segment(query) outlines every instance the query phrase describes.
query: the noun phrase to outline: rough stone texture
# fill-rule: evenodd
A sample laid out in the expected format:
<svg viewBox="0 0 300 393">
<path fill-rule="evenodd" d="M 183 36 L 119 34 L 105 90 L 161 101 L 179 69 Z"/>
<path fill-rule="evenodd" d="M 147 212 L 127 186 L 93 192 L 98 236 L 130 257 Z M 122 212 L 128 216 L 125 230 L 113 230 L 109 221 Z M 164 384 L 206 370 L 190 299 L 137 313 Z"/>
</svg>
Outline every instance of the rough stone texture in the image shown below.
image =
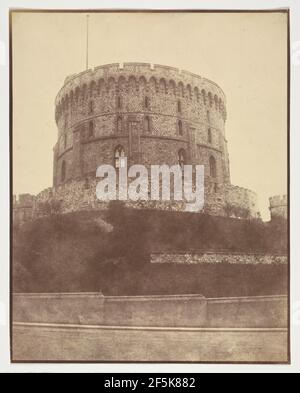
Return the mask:
<svg viewBox="0 0 300 393">
<path fill-rule="evenodd" d="M 249 264 L 253 265 L 262 264 L 288 264 L 288 259 L 286 255 L 276 255 L 254 254 L 245 254 L 206 252 L 201 253 L 187 253 L 177 254 L 155 253 L 151 254 L 151 263 L 162 263 L 185 264 L 216 264 L 220 263 L 237 264 Z"/>
<path fill-rule="evenodd" d="M 250 190 L 237 186 L 227 185 L 226 190 L 226 205 L 225 209 L 228 216 L 233 217 L 239 217 L 244 209 L 245 216 L 242 218 L 248 218 L 252 217 L 260 218 L 260 214 L 257 201 L 257 197 L 256 193 Z"/>
<path fill-rule="evenodd" d="M 287 219 L 288 217 L 288 199 L 287 195 L 280 195 L 272 197 L 269 199 L 270 203 L 270 207 L 271 219 L 275 219 L 280 218 Z"/>
<path fill-rule="evenodd" d="M 20 194 L 18 199 L 14 194 L 13 199 L 13 222 L 15 223 L 19 223 L 28 221 L 32 219 L 33 217 L 33 212 L 35 200 L 35 196 L 30 194 Z"/>
<path fill-rule="evenodd" d="M 200 76 L 171 67 L 141 63 L 125 63 L 100 66 L 66 78 L 65 82 L 55 99 L 55 117 L 58 129 L 58 139 L 54 149 L 53 180 L 53 192 L 48 198 L 61 201 L 61 212 L 75 211 L 85 208 L 105 208 L 105 204 L 97 202 L 95 192 L 97 166 L 104 164 L 114 165 L 115 149 L 122 145 L 129 164 L 158 165 L 178 165 L 179 150 L 184 150 L 186 164 L 205 165 L 205 205 L 203 211 L 209 214 L 245 218 L 259 218 L 256 196 L 252 191 L 231 186 L 227 142 L 225 133 L 226 111 L 226 98 L 221 88 L 213 82 Z M 134 203 L 127 201 L 130 206 L 168 209 L 173 210 L 185 210 L 186 206 L 185 202 L 142 202 Z M 210 162 L 215 159 L 215 174 L 211 173 Z M 45 195 L 38 195 L 37 201 L 45 200 Z"/>
<path fill-rule="evenodd" d="M 148 64 L 132 63 L 124 64 L 122 68 L 116 64 L 100 67 L 68 78 L 56 99 L 56 119 L 58 127 L 58 141 L 54 151 L 55 168 L 53 184 L 55 188 L 69 181 L 95 175 L 96 169 L 101 164 L 114 164 L 114 151 L 117 146 L 123 146 L 129 165 L 137 163 L 149 166 L 153 164 L 164 164 L 171 165 L 178 164 L 178 151 L 184 149 L 186 156 L 186 163 L 205 165 L 207 210 L 217 214 L 224 214 L 224 184 L 230 183 L 227 146 L 225 138 L 225 124 L 226 114 L 224 93 L 216 84 L 198 76 L 169 67 L 161 66 L 152 67 Z M 209 160 L 213 156 L 216 161 L 216 178 L 210 177 Z M 182 136 L 179 130 L 178 121 L 182 121 Z M 221 203 L 215 203 L 216 190 Z M 62 177 L 62 164 L 66 167 L 65 175 Z M 211 140 L 208 139 L 209 128 L 211 133 Z M 89 132 L 92 123 L 93 133 Z M 144 124 L 149 120 L 149 126 Z"/>
</svg>

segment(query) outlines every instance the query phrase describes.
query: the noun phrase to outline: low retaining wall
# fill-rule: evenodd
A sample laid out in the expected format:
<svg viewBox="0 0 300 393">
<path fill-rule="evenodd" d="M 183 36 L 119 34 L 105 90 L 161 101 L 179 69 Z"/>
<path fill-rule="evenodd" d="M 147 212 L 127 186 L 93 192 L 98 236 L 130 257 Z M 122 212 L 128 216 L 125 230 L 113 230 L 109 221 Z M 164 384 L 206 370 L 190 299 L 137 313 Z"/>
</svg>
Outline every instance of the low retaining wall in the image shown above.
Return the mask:
<svg viewBox="0 0 300 393">
<path fill-rule="evenodd" d="M 288 316 L 287 310 L 288 302 L 286 296 L 269 296 L 234 298 L 207 299 L 200 295 L 150 296 L 135 296 L 105 297 L 98 293 L 66 293 L 54 294 L 13 294 L 13 318 L 15 322 L 99 325 L 165 327 L 270 327 L 287 327 Z"/>
<path fill-rule="evenodd" d="M 128 328 L 70 325 L 54 325 L 15 323 L 13 327 L 13 338 L 12 357 L 13 361 L 100 361 L 105 362 L 109 361 L 154 362 L 267 362 L 273 362 L 288 363 L 288 334 L 287 329 L 206 329 L 168 328 Z"/>
<path fill-rule="evenodd" d="M 288 260 L 286 255 L 253 254 L 238 253 L 208 252 L 196 252 L 194 253 L 152 253 L 150 259 L 151 263 L 155 263 L 192 264 L 220 264 L 218 263 L 226 264 L 224 263 L 233 264 L 247 264 L 256 265 L 260 264 L 269 265 L 287 264 Z"/>
<path fill-rule="evenodd" d="M 240 328 L 244 327 L 253 328 L 258 327 L 262 328 L 279 327 L 283 328 L 288 326 L 288 301 L 286 296 L 259 296 L 257 297 L 225 298 L 208 299 L 207 308 L 207 326 L 212 327 L 222 327 L 220 328 L 231 327 Z"/>
</svg>

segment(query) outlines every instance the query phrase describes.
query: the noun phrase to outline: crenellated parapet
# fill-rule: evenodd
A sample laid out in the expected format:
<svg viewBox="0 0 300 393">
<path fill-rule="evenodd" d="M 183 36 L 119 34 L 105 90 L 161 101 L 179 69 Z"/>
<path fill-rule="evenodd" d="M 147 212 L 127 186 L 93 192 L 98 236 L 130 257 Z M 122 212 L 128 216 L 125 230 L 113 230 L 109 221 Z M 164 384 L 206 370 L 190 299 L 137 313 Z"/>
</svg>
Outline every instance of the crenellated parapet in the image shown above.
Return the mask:
<svg viewBox="0 0 300 393">
<path fill-rule="evenodd" d="M 129 166 L 136 163 L 148 166 L 162 164 L 172 165 L 178 164 L 180 157 L 188 164 L 203 164 L 205 168 L 206 181 L 210 190 L 221 190 L 223 185 L 230 183 L 229 159 L 225 134 L 226 100 L 222 89 L 214 82 L 195 74 L 172 67 L 145 63 L 117 63 L 96 67 L 68 77 L 56 98 L 56 119 L 58 130 L 58 139 L 54 149 L 54 165 L 53 184 L 55 188 L 69 181 L 84 179 L 95 175 L 97 167 L 104 164 L 114 165 L 116 153 L 120 150 L 128 159 Z"/>
<path fill-rule="evenodd" d="M 27 193 L 25 194 L 20 194 L 19 196 L 13 195 L 13 204 L 12 208 L 13 212 L 13 220 L 15 224 L 21 224 L 32 219 L 33 218 L 35 203 L 35 196 Z"/>
<path fill-rule="evenodd" d="M 56 110 L 56 121 L 58 122 L 62 115 L 69 111 L 70 107 L 75 107 L 91 97 L 101 96 L 101 94 L 115 94 L 121 91 L 128 93 L 132 89 L 138 92 L 141 91 L 148 93 L 163 94 L 189 100 L 199 107 L 220 113 L 224 120 L 226 119 L 226 98 L 224 92 L 217 84 L 210 80 L 190 72 L 167 66 L 159 65 L 153 65 L 149 63 L 117 63 L 115 64 L 102 65 L 70 76 L 65 79 L 64 85 L 59 92 L 55 100 Z"/>
<path fill-rule="evenodd" d="M 288 217 L 288 196 L 286 195 L 277 195 L 269 198 L 270 206 L 271 220 L 280 218 L 287 219 Z"/>
<path fill-rule="evenodd" d="M 230 179 L 229 157 L 225 132 L 226 114 L 226 98 L 222 89 L 214 82 L 201 76 L 172 67 L 147 63 L 130 63 L 102 65 L 67 77 L 55 100 L 55 115 L 58 131 L 58 138 L 54 147 L 53 174 L 53 187 L 45 190 L 32 199 L 32 206 L 28 205 L 27 212 L 36 217 L 49 214 L 64 213 L 88 209 L 106 209 L 109 204 L 96 200 L 96 169 L 102 165 L 111 165 L 118 169 L 121 157 L 127 157 L 128 168 L 134 164 L 144 165 L 149 171 L 151 165 L 166 165 L 170 167 L 176 165 L 204 165 L 205 204 L 202 213 L 248 219 L 259 217 L 256 194 L 248 190 L 232 186 Z M 186 211 L 186 201 L 134 201 L 127 200 L 125 205 L 130 207 L 182 211 Z"/>
</svg>

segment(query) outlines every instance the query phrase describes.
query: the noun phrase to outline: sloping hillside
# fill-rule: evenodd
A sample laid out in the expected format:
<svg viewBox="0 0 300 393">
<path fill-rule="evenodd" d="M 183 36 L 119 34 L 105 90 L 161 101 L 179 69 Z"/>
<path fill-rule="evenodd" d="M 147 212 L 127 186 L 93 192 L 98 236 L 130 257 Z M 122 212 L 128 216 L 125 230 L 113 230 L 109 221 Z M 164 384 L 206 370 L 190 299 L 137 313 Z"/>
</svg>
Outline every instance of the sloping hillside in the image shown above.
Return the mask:
<svg viewBox="0 0 300 393">
<path fill-rule="evenodd" d="M 287 229 L 285 223 L 264 223 L 257 221 L 239 220 L 188 213 L 181 213 L 124 209 L 120 204 L 114 203 L 107 212 L 81 212 L 64 215 L 55 215 L 37 220 L 14 229 L 13 244 L 14 291 L 34 292 L 101 291 L 105 294 L 119 295 L 124 294 L 201 293 L 207 296 L 235 296 L 269 294 L 282 294 L 287 292 L 287 266 L 206 265 L 202 266 L 189 266 L 153 265 L 149 264 L 149 255 L 151 251 L 200 249 L 207 250 L 224 250 L 238 252 L 248 252 L 285 253 L 287 245 Z"/>
</svg>

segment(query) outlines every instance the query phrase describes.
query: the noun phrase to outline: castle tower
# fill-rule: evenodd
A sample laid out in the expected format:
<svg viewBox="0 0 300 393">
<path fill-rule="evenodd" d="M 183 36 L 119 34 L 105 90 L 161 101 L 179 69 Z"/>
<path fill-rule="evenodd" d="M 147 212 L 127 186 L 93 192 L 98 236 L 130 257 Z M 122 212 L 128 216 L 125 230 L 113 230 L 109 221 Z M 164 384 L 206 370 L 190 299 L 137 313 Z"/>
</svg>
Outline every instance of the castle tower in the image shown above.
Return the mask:
<svg viewBox="0 0 300 393">
<path fill-rule="evenodd" d="M 287 195 L 278 195 L 270 198 L 269 199 L 270 203 L 270 207 L 271 219 L 272 220 L 280 218 L 287 219 L 288 217 L 288 200 Z"/>
<path fill-rule="evenodd" d="M 238 203 L 244 198 L 251 198 L 251 214 L 256 215 L 257 211 L 252 194 L 231 187 L 229 161 L 225 131 L 226 113 L 226 99 L 223 91 L 216 83 L 200 76 L 171 67 L 144 63 L 125 63 L 101 66 L 67 77 L 56 98 L 55 105 L 55 116 L 58 129 L 58 139 L 54 149 L 53 187 L 59 198 L 70 201 L 83 199 L 81 194 L 85 194 L 84 198 L 94 204 L 96 168 L 104 164 L 117 165 L 121 156 L 128 157 L 128 165 L 141 164 L 145 166 L 166 164 L 170 166 L 180 164 L 205 165 L 205 208 L 208 213 L 225 215 L 226 197 Z M 65 198 L 64 190 L 68 189 L 72 196 Z M 87 191 L 89 187 L 93 187 L 93 195 Z"/>
</svg>

